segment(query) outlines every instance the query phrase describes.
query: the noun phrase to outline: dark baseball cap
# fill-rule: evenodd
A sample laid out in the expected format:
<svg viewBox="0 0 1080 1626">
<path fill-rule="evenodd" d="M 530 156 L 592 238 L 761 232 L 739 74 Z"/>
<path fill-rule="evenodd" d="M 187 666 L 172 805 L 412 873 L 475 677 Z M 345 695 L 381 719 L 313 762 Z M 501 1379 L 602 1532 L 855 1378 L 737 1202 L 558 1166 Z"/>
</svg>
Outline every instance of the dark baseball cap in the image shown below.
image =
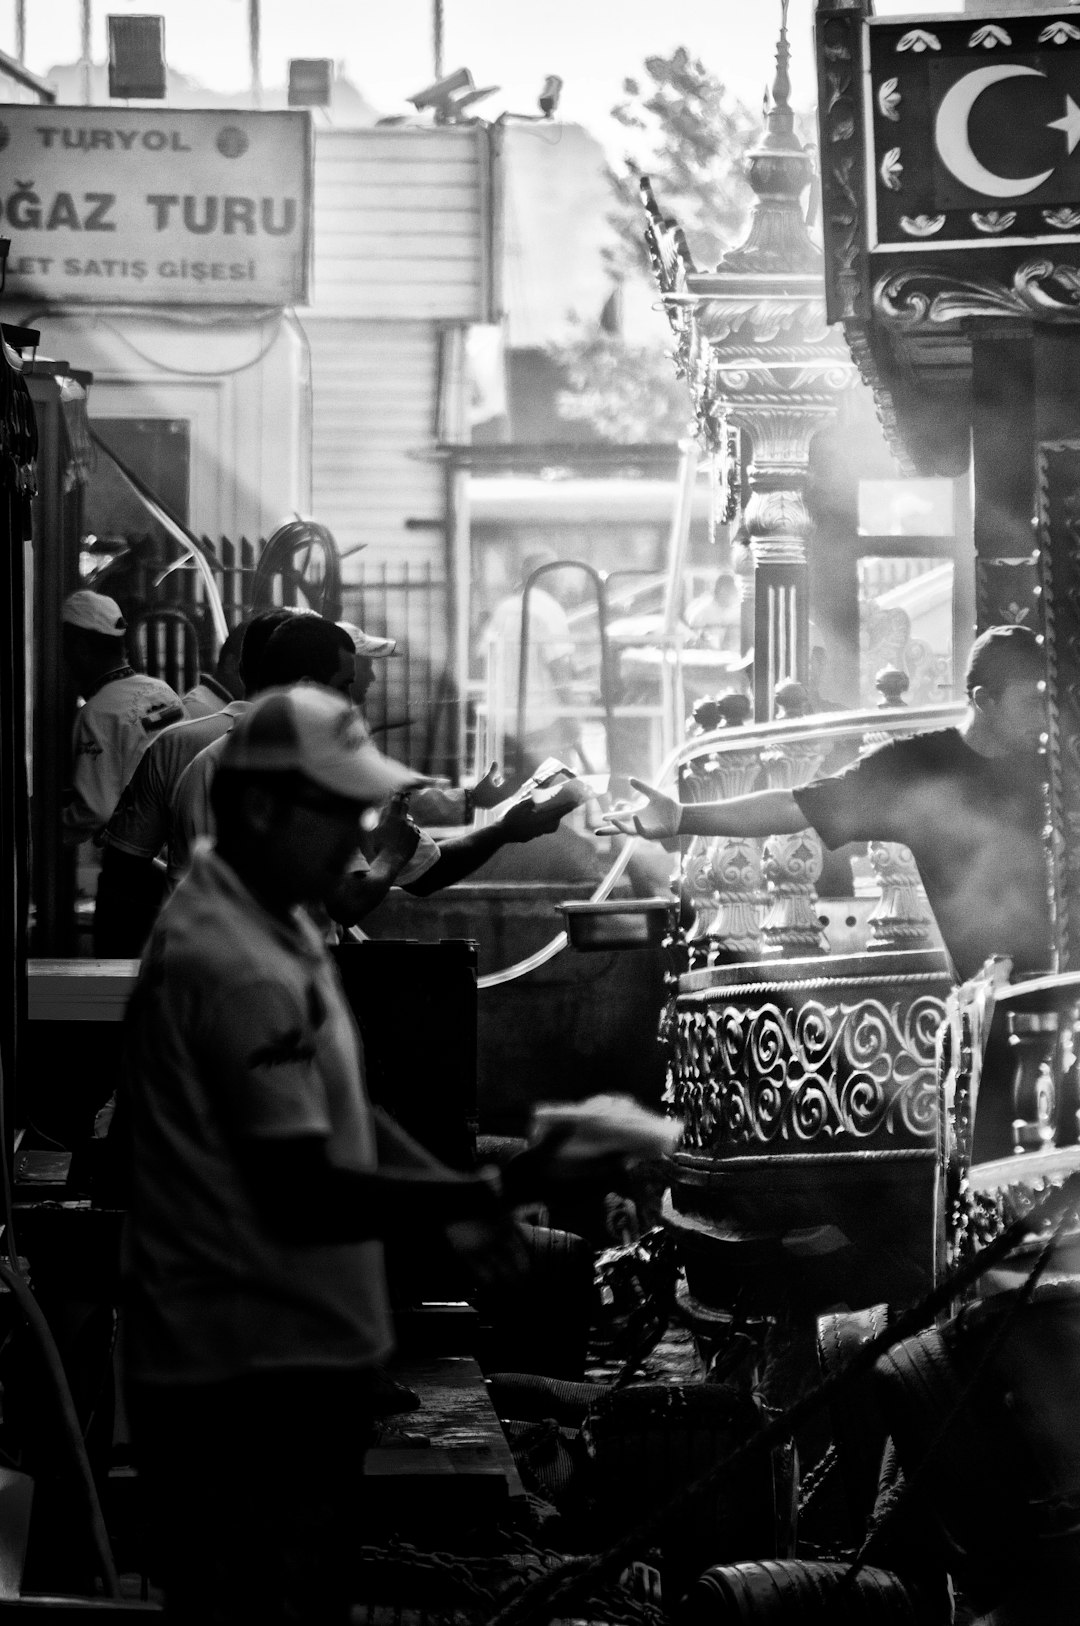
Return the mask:
<svg viewBox="0 0 1080 1626">
<path fill-rule="evenodd" d="M 1021 625 L 1011 624 L 989 627 L 977 638 L 972 646 L 966 670 L 965 683 L 967 694 L 981 685 L 996 694 L 1012 682 L 1046 679 L 1045 651 L 1042 643 L 1031 629 Z"/>
<path fill-rule="evenodd" d="M 220 768 L 263 773 L 295 773 L 336 796 L 361 803 L 379 803 L 395 793 L 425 782 L 420 775 L 383 756 L 372 743 L 361 715 L 342 695 L 312 683 L 303 683 L 293 687 L 266 691 L 237 719 L 223 742 Z"/>
</svg>

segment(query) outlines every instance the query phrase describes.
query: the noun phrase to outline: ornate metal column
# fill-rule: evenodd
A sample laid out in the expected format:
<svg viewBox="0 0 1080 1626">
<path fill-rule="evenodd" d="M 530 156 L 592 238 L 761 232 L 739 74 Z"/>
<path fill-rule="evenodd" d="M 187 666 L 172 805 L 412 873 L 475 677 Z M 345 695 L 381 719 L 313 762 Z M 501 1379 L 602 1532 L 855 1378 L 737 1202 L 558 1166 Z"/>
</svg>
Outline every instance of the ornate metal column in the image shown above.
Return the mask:
<svg viewBox="0 0 1080 1626">
<path fill-rule="evenodd" d="M 756 720 L 771 718 L 776 684 L 791 676 L 806 682 L 808 661 L 807 545 L 811 526 L 804 499 L 810 439 L 836 410 L 839 396 L 858 376 L 841 337 L 826 326 L 823 258 L 808 232 L 800 200 L 812 178 L 813 160 L 795 134 L 788 73 L 787 0 L 783 1 L 772 101 L 762 139 L 748 156 L 747 179 L 757 197 L 746 242 L 725 254 L 713 272 L 697 270 L 677 224 L 663 218 L 647 181 L 643 185 L 648 221 L 646 236 L 677 344 L 676 365 L 691 386 L 701 444 L 714 460 L 727 461 L 731 429 L 744 430 L 753 448 L 746 479 L 751 493 L 741 523 L 754 566 L 754 685 Z"/>
</svg>

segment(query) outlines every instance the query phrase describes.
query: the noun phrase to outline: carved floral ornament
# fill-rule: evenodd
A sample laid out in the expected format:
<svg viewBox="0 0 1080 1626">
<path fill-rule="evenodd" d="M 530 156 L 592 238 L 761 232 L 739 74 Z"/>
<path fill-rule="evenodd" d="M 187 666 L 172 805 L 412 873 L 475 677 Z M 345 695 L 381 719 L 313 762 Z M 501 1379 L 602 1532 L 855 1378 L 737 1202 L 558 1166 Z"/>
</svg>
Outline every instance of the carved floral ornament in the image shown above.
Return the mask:
<svg viewBox="0 0 1080 1626">
<path fill-rule="evenodd" d="M 992 278 L 963 278 L 929 267 L 917 267 L 891 272 L 878 280 L 872 295 L 876 315 L 889 324 L 906 329 L 929 324 L 936 325 L 979 316 L 1010 317 L 1080 323 L 1080 269 L 1072 265 L 1059 265 L 1044 257 L 1025 261 L 1016 270 L 1009 285 Z"/>
<path fill-rule="evenodd" d="M 928 31 L 918 28 L 906 32 L 897 43 L 896 51 L 921 53 L 928 50 L 941 51 L 940 41 L 936 35 Z"/>
<path fill-rule="evenodd" d="M 946 223 L 946 214 L 931 216 L 924 213 L 914 217 L 902 216 L 900 220 L 901 229 L 908 235 L 920 239 L 926 239 L 938 233 Z"/>
<path fill-rule="evenodd" d="M 973 212 L 970 218 L 977 230 L 986 234 L 997 235 L 1009 230 L 1015 224 L 1017 217 L 1016 211 L 1004 211 L 995 209 L 981 213 Z"/>
<path fill-rule="evenodd" d="M 999 25 L 992 24 L 979 27 L 973 32 L 968 41 L 969 48 L 982 47 L 989 50 L 995 48 L 999 45 L 1009 47 L 1012 43 L 1011 36 Z"/>
<path fill-rule="evenodd" d="M 882 159 L 879 168 L 879 172 L 883 185 L 891 191 L 900 191 L 902 187 L 903 166 L 900 147 L 896 146 L 887 150 Z"/>
<path fill-rule="evenodd" d="M 1080 29 L 1068 22 L 1058 20 L 1046 26 L 1038 36 L 1038 43 L 1059 46 L 1066 44 L 1069 40 L 1080 41 Z"/>
<path fill-rule="evenodd" d="M 892 122 L 898 122 L 900 115 L 901 96 L 898 78 L 892 77 L 882 82 L 878 89 L 877 97 L 879 109 L 884 117 Z"/>
</svg>

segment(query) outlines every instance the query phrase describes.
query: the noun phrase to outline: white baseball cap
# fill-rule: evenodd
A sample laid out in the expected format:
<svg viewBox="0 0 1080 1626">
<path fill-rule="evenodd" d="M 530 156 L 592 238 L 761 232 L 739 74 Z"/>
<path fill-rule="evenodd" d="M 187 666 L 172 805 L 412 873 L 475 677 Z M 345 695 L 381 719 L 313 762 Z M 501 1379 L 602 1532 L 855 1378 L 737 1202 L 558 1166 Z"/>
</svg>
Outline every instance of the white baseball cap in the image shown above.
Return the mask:
<svg viewBox="0 0 1080 1626">
<path fill-rule="evenodd" d="M 317 684 L 303 683 L 289 688 L 273 689 L 259 696 L 225 736 L 220 761 L 221 769 L 266 772 L 294 772 L 331 793 L 356 802 L 377 803 L 399 791 L 425 781 L 422 776 L 382 755 L 370 740 L 362 717 L 344 696 Z"/>
<path fill-rule="evenodd" d="M 396 639 L 369 634 L 356 624 L 341 620 L 337 625 L 348 634 L 352 640 L 357 654 L 373 658 L 387 657 L 395 653 L 396 647 Z"/>
<path fill-rule="evenodd" d="M 61 605 L 61 622 L 68 625 L 112 637 L 120 637 L 128 628 L 117 601 L 111 598 L 88 589 L 81 589 L 70 594 Z"/>
</svg>

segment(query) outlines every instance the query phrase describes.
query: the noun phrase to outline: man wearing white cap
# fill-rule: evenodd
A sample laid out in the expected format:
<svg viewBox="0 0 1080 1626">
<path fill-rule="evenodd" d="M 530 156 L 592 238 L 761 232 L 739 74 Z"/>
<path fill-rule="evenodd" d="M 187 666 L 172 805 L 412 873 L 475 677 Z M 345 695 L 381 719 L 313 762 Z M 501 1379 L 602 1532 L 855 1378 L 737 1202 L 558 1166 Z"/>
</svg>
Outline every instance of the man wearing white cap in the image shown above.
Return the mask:
<svg viewBox="0 0 1080 1626">
<path fill-rule="evenodd" d="M 378 754 L 348 700 L 314 684 L 266 693 L 232 726 L 213 783 L 217 846 L 200 851 L 155 924 L 129 1011 L 126 1083 L 117 1113 L 130 1139 L 131 1196 L 127 1267 L 126 1363 L 134 1437 L 161 1551 L 168 1617 L 177 1622 L 345 1625 L 350 1591 L 349 1559 L 362 1542 L 361 1471 L 372 1419 L 371 1376 L 393 1341 L 379 1239 L 404 1227 L 442 1229 L 495 1282 L 517 1267 L 517 1238 L 491 1177 L 456 1173 L 439 1164 L 368 1104 L 359 1039 L 331 962 L 303 907 L 324 900 L 356 847 L 361 814 L 412 782 L 412 774 Z M 569 1166 L 551 1145 L 527 1152 L 503 1174 L 515 1200 Z"/>
<path fill-rule="evenodd" d="M 117 602 L 109 597 L 83 588 L 66 597 L 61 607 L 62 652 L 84 702 L 76 717 L 73 742 L 73 792 L 63 811 L 64 843 L 74 846 L 103 830 L 144 751 L 159 730 L 185 717 L 179 696 L 164 681 L 135 671 L 128 662 L 124 640 L 126 624 Z"/>
<path fill-rule="evenodd" d="M 473 786 L 457 786 L 429 783 L 418 788 L 410 798 L 409 815 L 421 826 L 464 826 L 472 823 L 475 809 L 491 809 L 507 798 L 498 763 L 493 762 L 484 776 Z M 351 637 L 355 653 L 355 672 L 350 692 L 355 702 L 362 710 L 367 696 L 376 679 L 375 661 L 395 655 L 397 640 L 369 633 L 354 623 L 343 621 L 336 624 Z"/>
</svg>

